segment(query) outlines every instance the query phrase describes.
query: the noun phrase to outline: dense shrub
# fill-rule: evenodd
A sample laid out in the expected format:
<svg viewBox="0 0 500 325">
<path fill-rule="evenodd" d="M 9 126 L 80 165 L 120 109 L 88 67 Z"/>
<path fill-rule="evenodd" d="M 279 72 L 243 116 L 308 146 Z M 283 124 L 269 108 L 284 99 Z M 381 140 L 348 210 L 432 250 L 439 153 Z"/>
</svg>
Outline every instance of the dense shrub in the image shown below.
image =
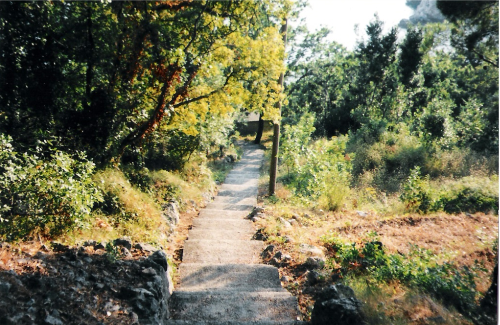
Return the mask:
<svg viewBox="0 0 500 325">
<path fill-rule="evenodd" d="M 347 136 L 334 137 L 330 140 L 320 139 L 312 142 L 307 141 L 314 130 L 313 124 L 314 120 L 311 115 L 305 114 L 296 126 L 288 126 L 285 130 L 281 146 L 282 150 L 281 157 L 283 163 L 286 167 L 286 174 L 282 179 L 297 195 L 307 200 L 316 200 L 318 206 L 332 211 L 340 209 L 345 199 L 350 193 L 351 165 L 350 158 L 346 153 Z"/>
<path fill-rule="evenodd" d="M 413 246 L 408 254 L 387 254 L 374 232 L 367 236 L 366 240 L 360 243 L 348 243 L 340 241 L 332 232 L 321 237 L 322 241 L 329 251 L 332 258 L 326 263 L 332 267 L 332 272 L 344 275 L 362 275 L 371 277 L 375 282 L 382 283 L 396 280 L 408 286 L 433 295 L 448 305 L 453 306 L 462 312 L 470 313 L 476 309 L 476 300 L 479 294 L 476 288 L 475 281 L 479 267 L 470 268 L 466 267 L 459 267 L 450 263 L 437 263 L 435 254 L 428 250 Z"/>
<path fill-rule="evenodd" d="M 102 200 L 101 194 L 94 185 L 92 178 L 94 170 L 94 164 L 86 160 L 84 153 L 79 153 L 73 157 L 66 153 L 56 150 L 52 150 L 46 159 L 41 159 L 38 154 L 22 153 L 24 154 L 14 152 L 10 143 L 11 139 L 0 134 L 0 237 L 9 240 L 24 238 L 38 230 L 41 234 L 51 236 L 58 235 L 76 226 L 82 225 L 82 220 L 89 215 L 94 204 Z"/>
<path fill-rule="evenodd" d="M 497 185 L 498 177 L 467 177 L 455 181 L 442 184 L 440 188 L 436 185 L 432 186 L 428 175 L 422 179 L 420 172 L 420 168 L 416 167 L 411 173 L 404 185 L 403 190 L 400 196 L 400 200 L 406 204 L 407 210 L 415 212 L 425 213 L 431 211 L 444 211 L 448 213 L 456 213 L 465 212 L 472 213 L 481 212 L 488 213 L 492 212 L 498 215 L 499 203 L 499 197 Z"/>
</svg>

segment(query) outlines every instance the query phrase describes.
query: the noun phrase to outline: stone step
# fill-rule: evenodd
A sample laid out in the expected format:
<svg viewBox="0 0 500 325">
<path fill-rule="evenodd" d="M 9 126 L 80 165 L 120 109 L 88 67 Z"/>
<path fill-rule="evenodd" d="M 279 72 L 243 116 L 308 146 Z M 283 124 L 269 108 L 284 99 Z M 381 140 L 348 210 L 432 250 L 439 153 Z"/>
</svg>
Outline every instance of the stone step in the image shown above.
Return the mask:
<svg viewBox="0 0 500 325">
<path fill-rule="evenodd" d="M 298 321 L 254 321 L 244 322 L 226 321 L 220 322 L 222 321 L 203 321 L 181 320 L 168 320 L 167 324 L 172 325 L 305 325 L 309 324 L 308 322 Z"/>
<path fill-rule="evenodd" d="M 258 188 L 258 186 L 256 185 L 249 186 L 245 185 L 237 184 L 223 184 L 219 186 L 219 192 L 224 191 L 246 192 L 255 191 L 255 194 L 257 194 Z"/>
<path fill-rule="evenodd" d="M 256 232 L 252 231 L 238 230 L 239 231 L 232 230 L 218 229 L 216 230 L 212 229 L 194 228 L 189 231 L 188 240 L 217 240 L 223 238 L 229 238 L 235 240 L 251 240 Z"/>
<path fill-rule="evenodd" d="M 281 286 L 278 269 L 272 266 L 266 265 L 233 264 L 219 265 L 195 264 L 191 263 L 182 263 L 179 269 L 180 276 L 180 281 L 177 291 L 198 291 L 218 289 L 241 292 L 257 291 L 266 289 L 276 291 L 285 291 Z"/>
<path fill-rule="evenodd" d="M 216 218 L 225 219 L 243 219 L 250 214 L 249 213 L 248 211 L 231 211 L 215 209 L 204 209 L 200 211 L 200 212 L 197 219 L 212 219 Z"/>
<path fill-rule="evenodd" d="M 214 218 L 209 219 L 203 218 L 204 219 L 196 218 L 193 221 L 193 229 L 201 228 L 209 230 L 217 229 L 226 230 L 232 230 L 237 231 L 241 230 L 246 231 L 253 231 L 254 229 L 252 224 L 249 220 L 241 219 L 236 219 Z"/>
<path fill-rule="evenodd" d="M 245 211 L 249 213 L 253 210 L 254 206 L 255 205 L 243 205 L 237 204 L 221 203 L 211 202 L 210 204 L 209 202 L 205 208 L 206 209 L 224 210 L 231 211 Z"/>
<path fill-rule="evenodd" d="M 260 261 L 260 253 L 263 248 L 263 242 L 251 240 L 241 240 L 220 239 L 216 240 L 189 240 L 185 241 L 182 259 L 183 263 L 194 263 L 217 264 L 258 264 Z"/>
<path fill-rule="evenodd" d="M 249 205 L 253 206 L 257 205 L 257 198 L 254 196 L 243 197 L 227 196 L 216 196 L 212 202 L 213 203 L 235 204 L 238 205 Z"/>
<path fill-rule="evenodd" d="M 254 177 L 242 176 L 238 176 L 234 175 L 236 176 L 229 176 L 224 180 L 223 184 L 232 185 L 237 185 L 254 186 L 252 187 L 258 186 L 258 176 Z"/>
<path fill-rule="evenodd" d="M 243 166 L 239 167 L 235 167 L 232 171 L 240 172 L 255 173 L 260 173 L 260 167 L 246 166 Z"/>
<path fill-rule="evenodd" d="M 234 324 L 238 322 L 272 322 L 287 320 L 296 320 L 298 315 L 297 304 L 297 299 L 286 292 L 225 292 L 221 290 L 214 291 L 182 292 L 178 291 L 174 292 L 169 302 L 171 315 L 171 319 L 180 319 L 193 322 L 194 321 L 212 322 Z"/>
<path fill-rule="evenodd" d="M 216 197 L 225 197 L 230 196 L 230 197 L 251 198 L 256 198 L 257 195 L 256 186 L 254 188 L 253 186 L 248 189 L 250 190 L 241 190 L 227 189 L 227 187 L 223 188 L 225 189 L 220 189 Z"/>
</svg>

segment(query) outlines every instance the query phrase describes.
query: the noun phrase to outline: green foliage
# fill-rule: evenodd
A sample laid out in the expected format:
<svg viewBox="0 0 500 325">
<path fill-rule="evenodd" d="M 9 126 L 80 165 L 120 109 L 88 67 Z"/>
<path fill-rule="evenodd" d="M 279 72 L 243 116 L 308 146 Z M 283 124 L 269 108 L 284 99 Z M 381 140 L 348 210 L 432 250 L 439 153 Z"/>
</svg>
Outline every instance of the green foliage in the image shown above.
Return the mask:
<svg viewBox="0 0 500 325">
<path fill-rule="evenodd" d="M 470 177 L 464 179 L 448 189 L 441 190 L 438 197 L 434 203 L 433 210 L 441 210 L 450 213 L 457 213 L 464 212 L 475 213 L 477 212 L 492 213 L 498 214 L 499 208 L 499 200 L 497 183 L 498 179 L 482 179 Z"/>
<path fill-rule="evenodd" d="M 286 127 L 283 135 L 281 155 L 282 160 L 287 170 L 287 174 L 282 178 L 297 195 L 310 200 L 319 200 L 319 205 L 330 210 L 338 210 L 350 192 L 349 186 L 351 166 L 350 159 L 345 154 L 347 137 L 334 137 L 330 140 L 321 139 L 311 143 L 308 140 L 313 130 L 314 118 L 310 115 L 304 115 L 297 125 Z"/>
<path fill-rule="evenodd" d="M 472 213 L 481 212 L 498 214 L 499 202 L 498 190 L 495 185 L 490 186 L 491 183 L 496 184 L 495 179 L 483 179 L 471 177 L 462 179 L 452 184 L 447 184 L 440 189 L 431 190 L 432 187 L 428 175 L 421 179 L 420 168 L 416 167 L 411 173 L 404 185 L 403 190 L 400 196 L 400 200 L 406 204 L 406 209 L 413 212 L 425 213 L 431 211 L 444 211 L 448 213 L 456 213 L 465 212 Z"/>
<path fill-rule="evenodd" d="M 52 236 L 59 235 L 73 228 L 82 226 L 84 219 L 89 216 L 94 203 L 102 201 L 102 197 L 92 181 L 92 175 L 94 171 L 94 164 L 86 160 L 85 154 L 79 153 L 74 157 L 60 151 L 52 149 L 45 159 L 39 158 L 42 152 L 28 153 L 18 153 L 13 151 L 10 138 L 0 135 L 0 146 L 1 150 L 0 161 L 0 236 L 6 240 L 25 239 L 35 231 Z"/>
<path fill-rule="evenodd" d="M 112 243 L 111 242 L 107 242 L 105 248 L 106 252 L 106 256 L 107 260 L 111 263 L 115 263 L 121 256 L 120 248 Z"/>
<path fill-rule="evenodd" d="M 432 203 L 429 192 L 429 177 L 422 179 L 420 172 L 420 167 L 416 167 L 416 168 L 412 170 L 410 175 L 407 180 L 403 186 L 403 190 L 400 196 L 401 201 L 405 202 L 407 210 L 425 213 L 431 209 Z"/>
<path fill-rule="evenodd" d="M 473 268 L 459 267 L 451 263 L 437 263 L 437 257 L 433 252 L 412 245 L 409 254 L 387 254 L 379 241 L 376 233 L 368 234 L 366 240 L 360 243 L 347 243 L 339 240 L 333 232 L 320 237 L 332 257 L 328 262 L 333 272 L 348 276 L 356 275 L 366 276 L 377 283 L 399 280 L 402 284 L 433 295 L 449 306 L 453 306 L 462 312 L 470 313 L 476 309 L 476 300 L 479 296 L 475 283 L 477 272 L 482 269 L 477 265 Z"/>
</svg>

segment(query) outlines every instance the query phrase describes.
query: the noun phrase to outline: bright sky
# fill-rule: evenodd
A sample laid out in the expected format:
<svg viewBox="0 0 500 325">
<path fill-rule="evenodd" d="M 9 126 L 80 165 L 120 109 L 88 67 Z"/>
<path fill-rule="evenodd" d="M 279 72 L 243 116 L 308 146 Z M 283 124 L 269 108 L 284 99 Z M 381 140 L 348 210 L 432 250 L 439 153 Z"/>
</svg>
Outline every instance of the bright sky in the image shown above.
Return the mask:
<svg viewBox="0 0 500 325">
<path fill-rule="evenodd" d="M 397 25 L 401 19 L 410 17 L 413 10 L 405 5 L 406 0 L 309 0 L 310 6 L 304 9 L 300 17 L 306 17 L 306 23 L 310 31 L 318 30 L 322 24 L 332 30 L 329 38 L 342 44 L 349 50 L 353 49 L 357 39 L 354 29 L 355 24 L 358 24 L 358 35 L 365 37 L 365 30 L 368 23 L 374 19 L 374 14 L 378 13 L 379 17 L 384 23 L 384 31 L 386 32 L 392 27 Z"/>
</svg>

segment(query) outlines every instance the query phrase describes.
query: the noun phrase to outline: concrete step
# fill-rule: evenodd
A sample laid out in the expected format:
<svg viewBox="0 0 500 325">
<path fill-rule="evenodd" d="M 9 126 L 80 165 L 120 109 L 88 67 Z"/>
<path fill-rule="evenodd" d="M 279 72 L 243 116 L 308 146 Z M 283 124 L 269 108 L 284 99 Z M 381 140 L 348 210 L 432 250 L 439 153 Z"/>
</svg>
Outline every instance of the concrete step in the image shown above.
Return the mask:
<svg viewBox="0 0 500 325">
<path fill-rule="evenodd" d="M 203 321 L 181 320 L 168 320 L 167 324 L 172 325 L 306 325 L 310 323 L 299 321 L 254 321 L 244 322 L 226 321 L 220 322 L 222 321 Z"/>
<path fill-rule="evenodd" d="M 252 223 L 248 220 L 242 219 L 236 219 L 214 218 L 209 219 L 203 218 L 204 219 L 196 218 L 193 221 L 193 229 L 218 230 L 246 231 L 253 232 L 254 230 Z"/>
<path fill-rule="evenodd" d="M 206 209 L 224 210 L 231 211 L 245 211 L 249 213 L 253 210 L 254 206 L 255 205 L 246 205 L 223 203 L 209 202 L 205 208 Z"/>
<path fill-rule="evenodd" d="M 223 184 L 219 186 L 219 192 L 224 191 L 244 192 L 247 193 L 245 192 L 255 191 L 255 195 L 256 193 L 257 195 L 258 187 L 257 185 L 247 186 L 249 185 L 233 184 Z"/>
<path fill-rule="evenodd" d="M 242 176 L 236 175 L 230 175 L 224 180 L 223 184 L 233 185 L 237 185 L 254 186 L 252 187 L 258 186 L 258 175 L 254 177 L 254 176 L 250 177 L 241 175 Z"/>
<path fill-rule="evenodd" d="M 257 203 L 257 198 L 254 196 L 243 197 L 227 196 L 216 196 L 212 202 L 213 203 L 235 204 L 238 205 L 248 205 L 255 206 Z"/>
<path fill-rule="evenodd" d="M 226 187 L 222 189 L 220 189 L 216 197 L 224 197 L 231 196 L 229 197 L 250 198 L 256 198 L 257 195 L 256 186 L 255 187 L 251 187 L 247 190 L 240 190 L 242 189 L 237 190 L 233 189 L 229 189 Z"/>
<path fill-rule="evenodd" d="M 219 230 L 198 228 L 194 228 L 189 231 L 188 240 L 217 240 L 223 238 L 230 238 L 234 240 L 247 240 L 247 241 L 252 239 L 255 233 L 254 231 L 240 230 L 237 231 L 233 230 L 217 229 Z"/>
<path fill-rule="evenodd" d="M 240 240 L 221 239 L 217 240 L 189 240 L 185 241 L 182 259 L 183 263 L 194 263 L 217 264 L 258 264 L 260 261 L 260 253 L 263 248 L 263 242 L 250 240 Z"/>
<path fill-rule="evenodd" d="M 238 166 L 231 170 L 233 171 L 251 173 L 260 173 L 260 167 L 255 166 Z"/>
<path fill-rule="evenodd" d="M 298 315 L 297 304 L 297 299 L 287 292 L 225 292 L 221 290 L 214 291 L 182 292 L 178 291 L 174 292 L 169 302 L 172 319 L 179 319 L 192 321 L 215 322 L 219 324 L 226 322 L 233 324 L 237 322 L 273 322 L 287 320 L 296 320 Z"/>
<path fill-rule="evenodd" d="M 197 219 L 211 219 L 215 218 L 226 219 L 244 219 L 250 213 L 247 211 L 231 211 L 215 209 L 204 209 L 200 211 L 200 212 Z"/>
<path fill-rule="evenodd" d="M 233 264 L 219 265 L 214 265 L 187 263 L 181 263 L 179 270 L 181 276 L 179 285 L 176 290 L 181 291 L 198 291 L 219 289 L 240 292 L 247 292 L 263 290 L 281 291 L 285 291 L 281 286 L 278 269 L 272 266 L 266 265 Z"/>
</svg>

